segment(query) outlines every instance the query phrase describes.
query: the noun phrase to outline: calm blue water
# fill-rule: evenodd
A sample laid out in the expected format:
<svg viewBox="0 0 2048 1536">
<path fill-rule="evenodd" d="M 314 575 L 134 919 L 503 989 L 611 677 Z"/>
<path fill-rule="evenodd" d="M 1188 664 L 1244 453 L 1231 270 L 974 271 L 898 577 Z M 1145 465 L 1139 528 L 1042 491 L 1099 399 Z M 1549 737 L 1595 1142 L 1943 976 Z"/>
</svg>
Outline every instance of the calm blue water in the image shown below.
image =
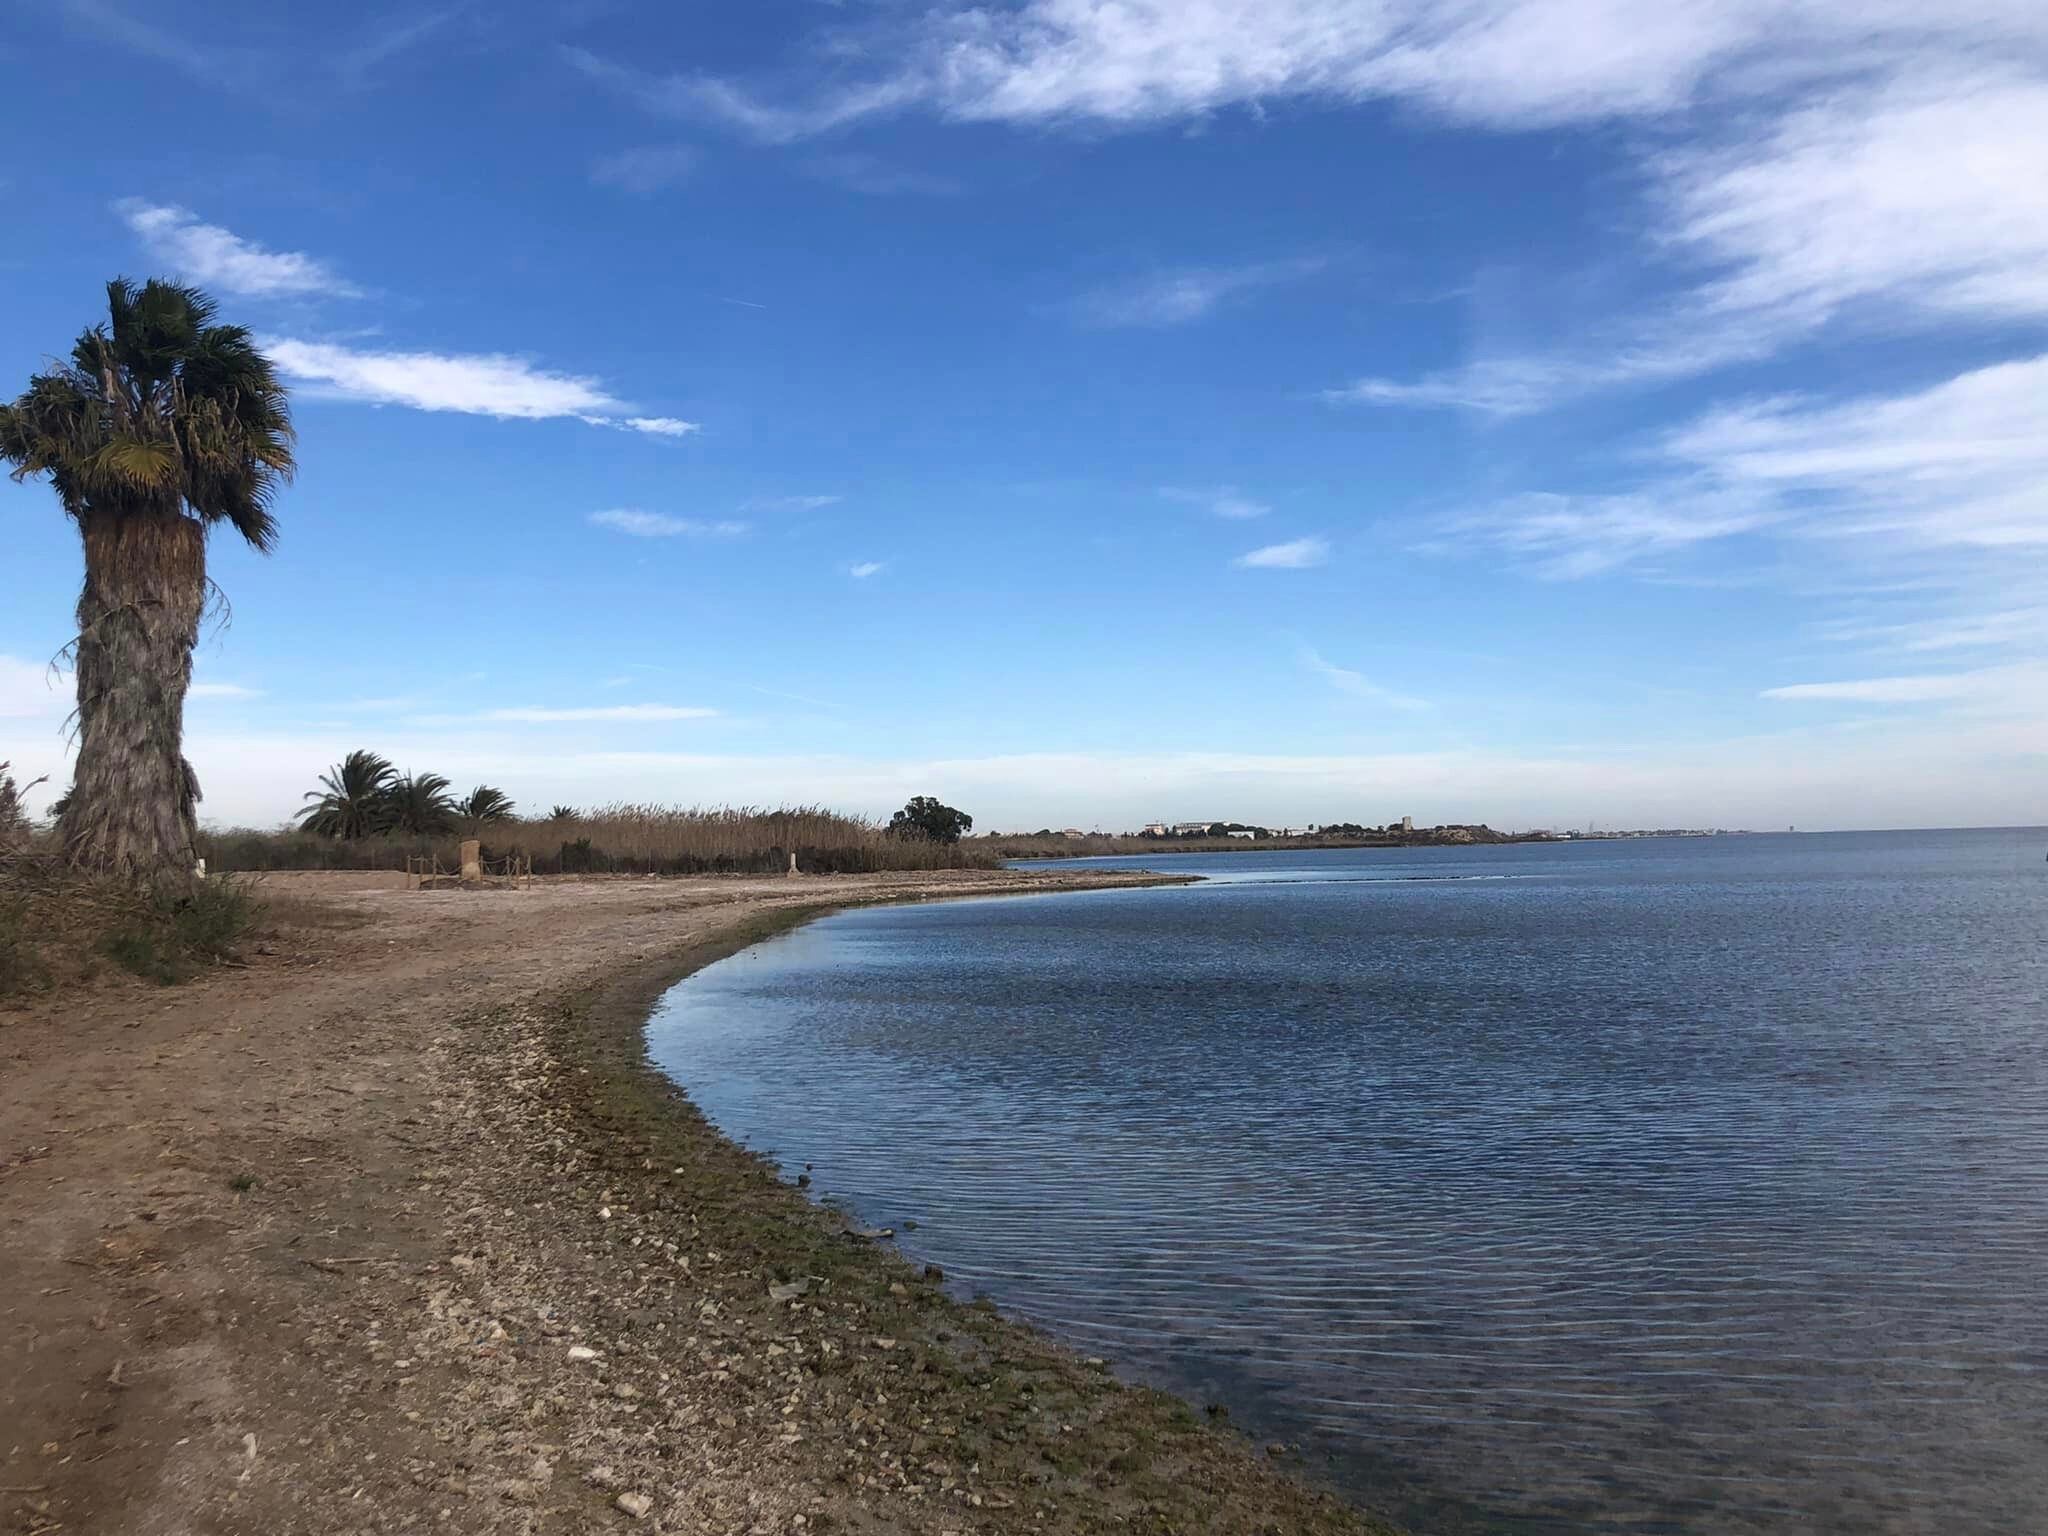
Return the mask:
<svg viewBox="0 0 2048 1536">
<path fill-rule="evenodd" d="M 1134 1376 L 1223 1403 L 1261 1440 L 1288 1440 L 1361 1501 L 1433 1529 L 1668 1532 L 1979 1532 L 2048 1529 L 2048 831 L 1785 836 L 1504 848 L 1163 857 L 1123 862 L 1212 876 L 1198 887 L 990 900 L 845 913 L 711 967 L 674 989 L 649 1028 L 654 1057 L 726 1131 L 813 1173 L 818 1192 L 900 1232 L 904 1249 Z"/>
</svg>

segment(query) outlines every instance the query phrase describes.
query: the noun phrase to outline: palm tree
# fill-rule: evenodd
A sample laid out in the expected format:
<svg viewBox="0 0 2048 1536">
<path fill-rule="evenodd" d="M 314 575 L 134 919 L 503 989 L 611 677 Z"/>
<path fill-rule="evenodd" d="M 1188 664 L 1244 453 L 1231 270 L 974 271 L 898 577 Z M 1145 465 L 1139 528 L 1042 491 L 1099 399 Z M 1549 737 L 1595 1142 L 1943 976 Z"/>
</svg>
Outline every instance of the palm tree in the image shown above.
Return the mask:
<svg viewBox="0 0 2048 1536">
<path fill-rule="evenodd" d="M 430 773 L 408 775 L 393 780 L 385 794 L 390 813 L 389 829 L 403 834 L 420 837 L 441 836 L 453 830 L 458 813 L 456 802 L 449 793 L 450 783 L 445 777 Z"/>
<path fill-rule="evenodd" d="M 578 813 L 575 807 L 562 804 L 555 804 L 550 810 L 548 820 L 553 821 L 559 821 L 576 819 Z"/>
<path fill-rule="evenodd" d="M 197 782 L 182 754 L 183 707 L 208 590 L 205 557 L 208 532 L 224 521 L 261 552 L 271 549 L 278 531 L 269 504 L 295 468 L 287 395 L 270 362 L 243 327 L 214 324 L 214 301 L 195 289 L 153 279 L 140 287 L 118 278 L 108 285 L 109 322 L 84 331 L 67 361 L 31 377 L 27 391 L 0 411 L 0 454 L 17 480 L 46 475 L 83 539 L 85 577 L 76 612 L 79 758 L 59 829 L 68 860 L 85 869 L 136 876 L 189 867 L 196 830 Z"/>
<path fill-rule="evenodd" d="M 320 777 L 321 788 L 307 793 L 306 799 L 313 802 L 298 813 L 304 829 L 320 835 L 352 840 L 370 836 L 387 829 L 393 820 L 391 792 L 398 775 L 388 760 L 368 751 L 356 750 Z"/>
<path fill-rule="evenodd" d="M 477 825 L 509 819 L 515 814 L 515 803 L 496 788 L 480 785 L 456 805 L 457 812 L 465 820 Z"/>
</svg>

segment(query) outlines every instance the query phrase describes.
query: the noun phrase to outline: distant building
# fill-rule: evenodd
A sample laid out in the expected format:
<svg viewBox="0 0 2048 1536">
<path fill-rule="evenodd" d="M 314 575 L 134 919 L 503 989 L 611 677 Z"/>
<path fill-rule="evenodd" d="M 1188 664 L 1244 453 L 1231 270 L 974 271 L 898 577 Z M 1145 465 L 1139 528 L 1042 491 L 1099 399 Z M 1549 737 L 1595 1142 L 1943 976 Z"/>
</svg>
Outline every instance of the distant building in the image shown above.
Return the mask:
<svg viewBox="0 0 2048 1536">
<path fill-rule="evenodd" d="M 1412 816 L 1404 816 L 1401 821 L 1401 831 L 1405 834 L 1412 834 L 1414 830 L 1414 825 Z"/>
<path fill-rule="evenodd" d="M 1194 836 L 1205 835 L 1210 827 L 1218 823 L 1211 821 L 1178 822 L 1172 825 L 1171 832 L 1178 836 Z"/>
<path fill-rule="evenodd" d="M 1145 825 L 1142 831 L 1143 835 L 1155 837 L 1168 836 L 1171 830 L 1167 824 L 1160 822 L 1153 822 Z"/>
<path fill-rule="evenodd" d="M 1232 838 L 1252 840 L 1258 838 L 1257 830 L 1247 828 L 1227 832 L 1226 835 Z"/>
<path fill-rule="evenodd" d="M 1071 839 L 1082 839 L 1089 834 L 1078 828 L 1063 829 L 1061 836 Z"/>
</svg>

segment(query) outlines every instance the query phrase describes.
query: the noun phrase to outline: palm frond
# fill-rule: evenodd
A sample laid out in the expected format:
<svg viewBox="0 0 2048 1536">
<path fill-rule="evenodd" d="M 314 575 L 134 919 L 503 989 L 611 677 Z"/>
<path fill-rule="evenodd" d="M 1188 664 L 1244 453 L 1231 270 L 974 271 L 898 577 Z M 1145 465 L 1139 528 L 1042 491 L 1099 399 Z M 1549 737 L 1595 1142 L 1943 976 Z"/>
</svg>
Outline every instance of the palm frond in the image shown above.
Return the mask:
<svg viewBox="0 0 2048 1536">
<path fill-rule="evenodd" d="M 68 363 L 31 379 L 29 389 L 0 415 L 0 454 L 16 479 L 48 475 L 68 512 L 161 515 L 169 504 L 207 525 L 226 522 L 259 550 L 271 550 L 278 536 L 273 499 L 296 469 L 288 393 L 246 327 L 213 323 L 218 307 L 199 289 L 155 278 L 140 285 L 116 277 L 107 287 L 108 322 L 80 335 Z"/>
</svg>

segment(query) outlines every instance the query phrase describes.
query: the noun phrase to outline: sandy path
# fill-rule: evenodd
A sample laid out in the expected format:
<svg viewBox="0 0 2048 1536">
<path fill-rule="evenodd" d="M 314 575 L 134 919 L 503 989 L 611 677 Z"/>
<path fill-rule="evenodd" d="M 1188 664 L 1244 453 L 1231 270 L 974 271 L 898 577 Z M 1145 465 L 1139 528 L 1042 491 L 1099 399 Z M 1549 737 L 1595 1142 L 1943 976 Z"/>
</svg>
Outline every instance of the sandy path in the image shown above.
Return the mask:
<svg viewBox="0 0 2048 1536">
<path fill-rule="evenodd" d="M 800 905 L 1112 882 L 1116 876 L 946 873 L 908 876 L 544 884 L 522 892 L 403 892 L 370 877 L 277 878 L 283 927 L 255 948 L 250 966 L 167 991 L 126 984 L 0 1017 L 0 1530 L 27 1532 L 708 1531 L 1356 1528 L 1350 1517 L 1152 1394 L 1127 1391 L 1015 1329 L 949 1300 L 887 1253 L 857 1242 L 715 1135 L 637 1065 L 637 1012 L 663 980 Z M 771 1295 L 792 1274 L 815 1294 Z"/>
</svg>

